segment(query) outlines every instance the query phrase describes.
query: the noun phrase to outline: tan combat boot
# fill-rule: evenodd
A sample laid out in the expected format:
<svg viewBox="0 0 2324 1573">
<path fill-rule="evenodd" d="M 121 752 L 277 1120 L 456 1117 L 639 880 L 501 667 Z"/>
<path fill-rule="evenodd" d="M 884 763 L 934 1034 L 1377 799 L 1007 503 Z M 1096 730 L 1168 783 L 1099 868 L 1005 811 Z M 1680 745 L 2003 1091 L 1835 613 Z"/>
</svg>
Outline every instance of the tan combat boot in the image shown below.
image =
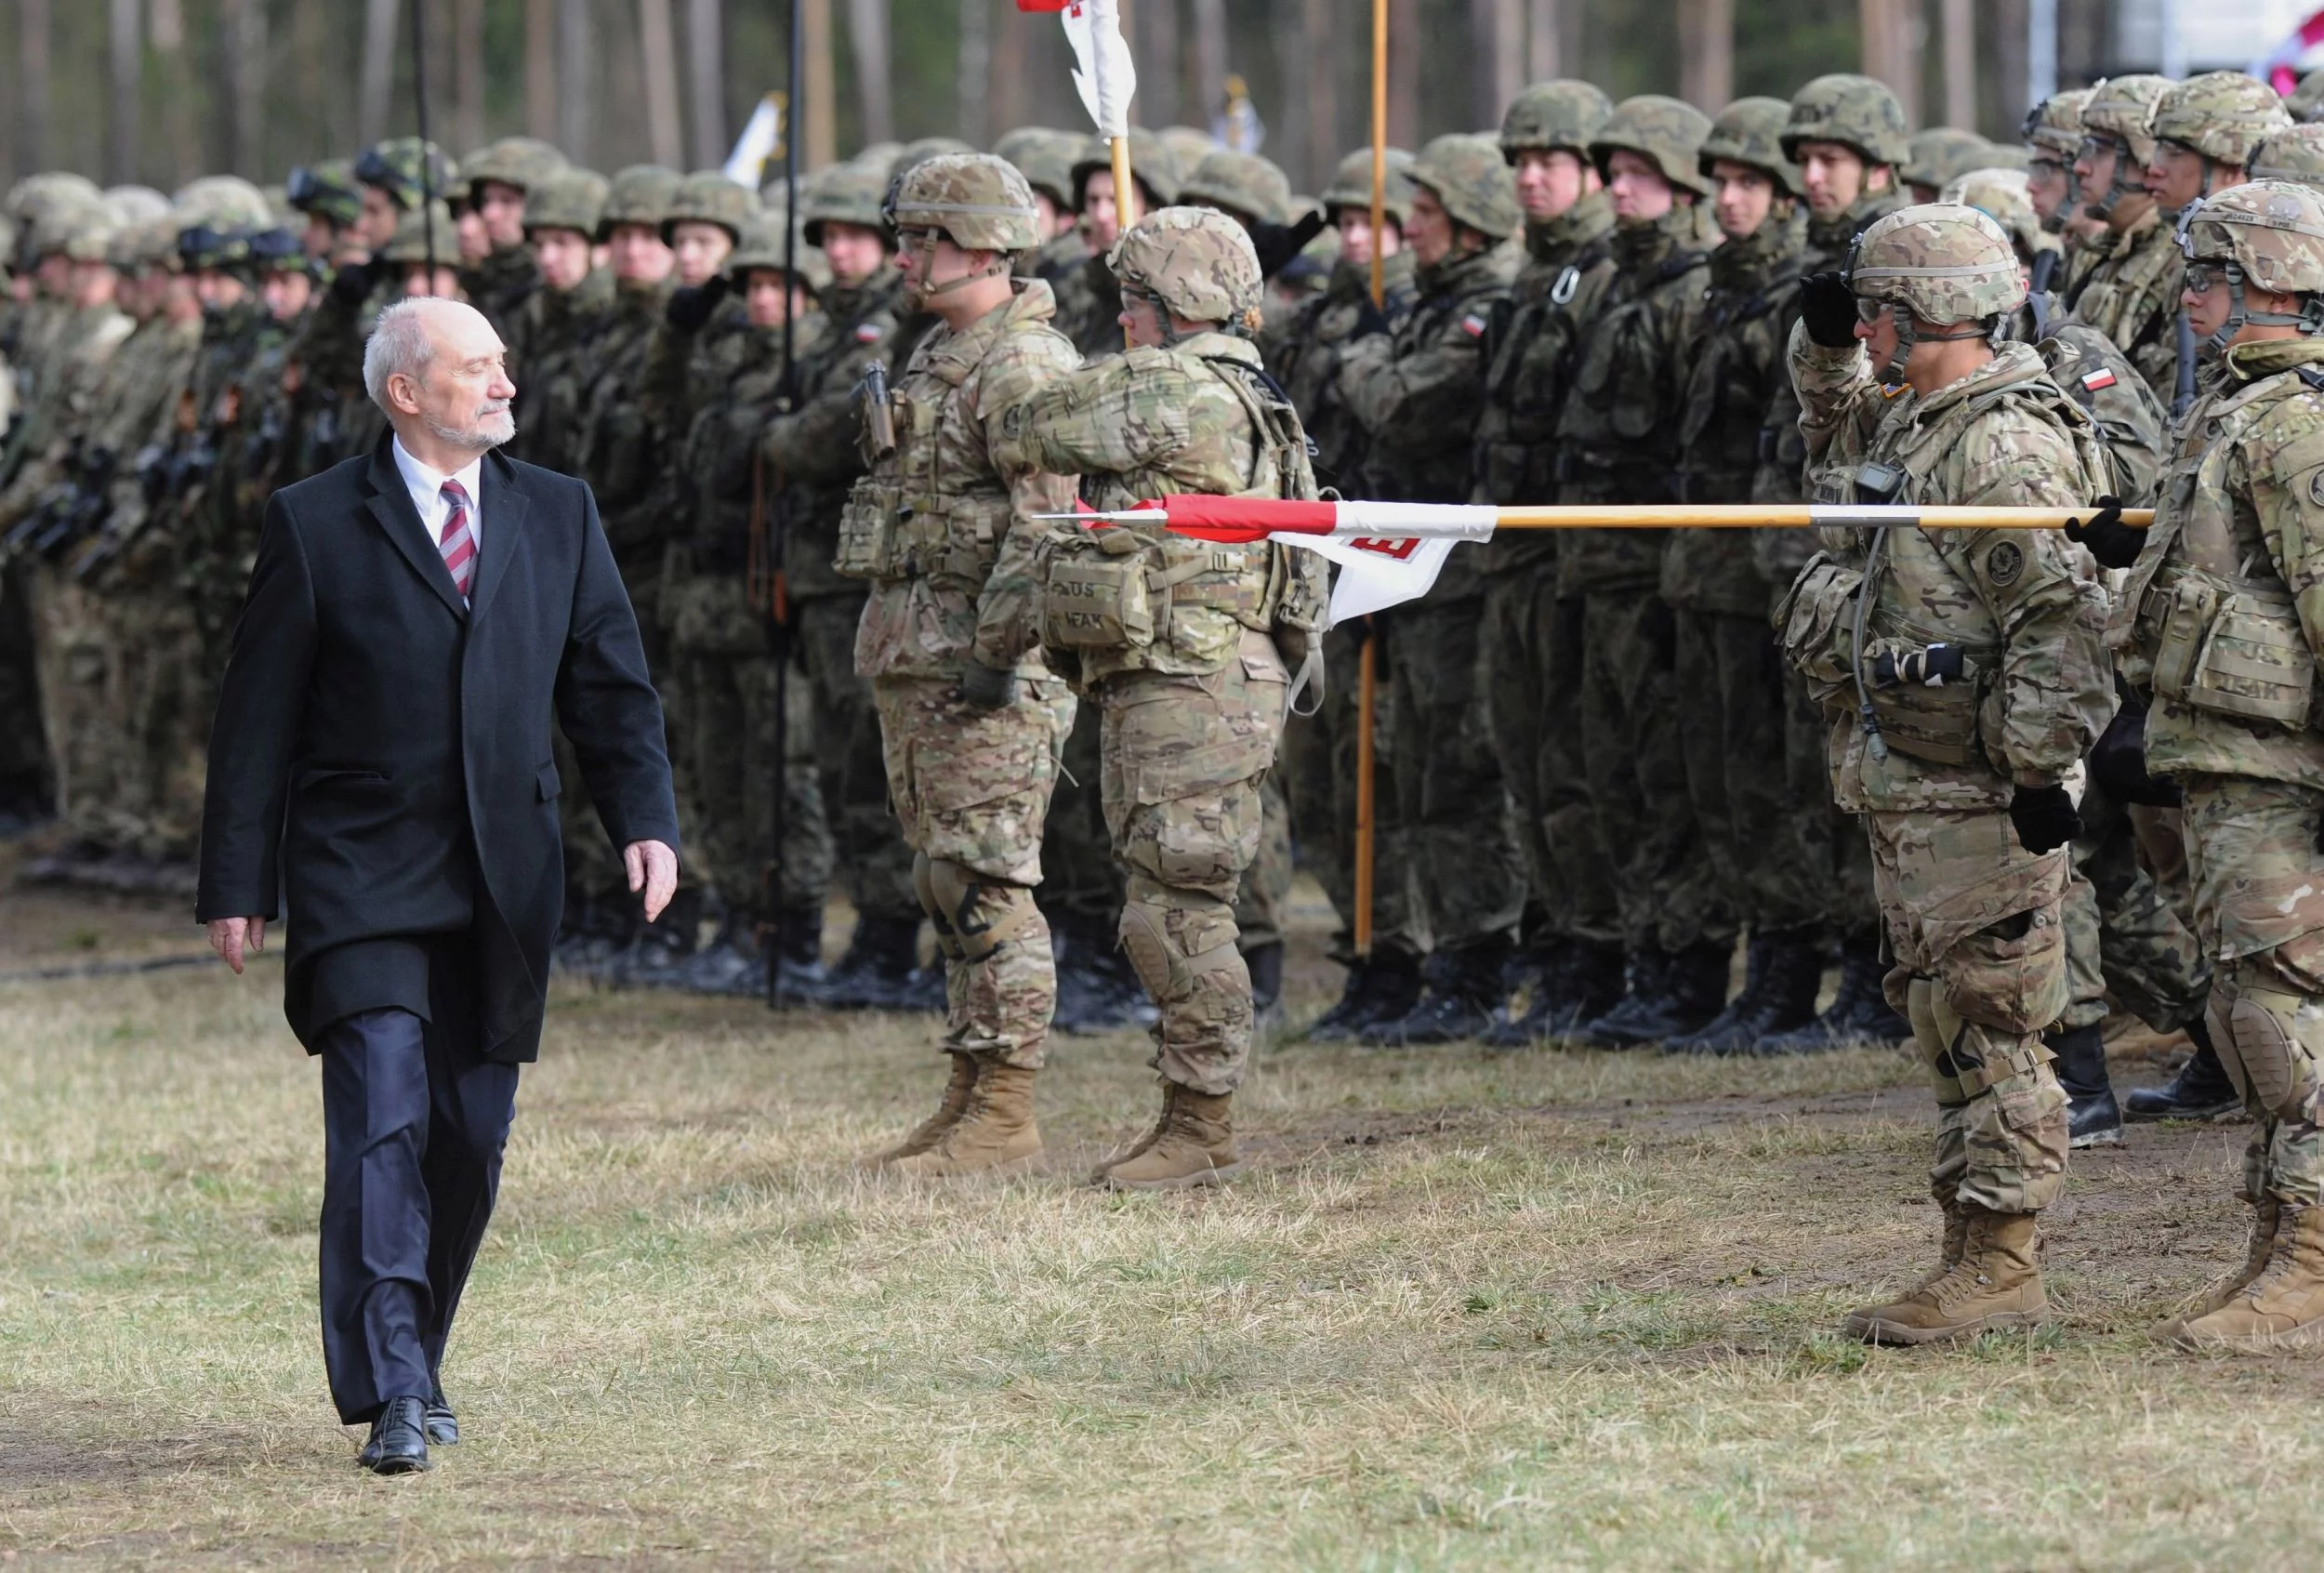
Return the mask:
<svg viewBox="0 0 2324 1573">
<path fill-rule="evenodd" d="M 2000 1214 L 1965 1201 L 1957 1205 L 1965 1225 L 1961 1256 L 1950 1270 L 1896 1302 L 1851 1314 L 1843 1327 L 1850 1335 L 1879 1344 L 1916 1344 L 1972 1336 L 1989 1330 L 2030 1327 L 2043 1319 L 2048 1309 L 2035 1254 L 2036 1221 L 2032 1214 Z"/>
<path fill-rule="evenodd" d="M 1968 1215 L 1955 1195 L 1937 1198 L 1945 1221 L 1942 1238 L 1940 1262 L 1934 1269 L 1926 1274 L 1898 1299 L 1908 1299 L 1930 1288 L 1958 1266 L 1963 1256 L 1968 1234 Z"/>
<path fill-rule="evenodd" d="M 2193 1307 L 2151 1328 L 2150 1336 L 2165 1343 L 2177 1343 L 2186 1324 L 2225 1308 L 2261 1275 L 2268 1263 L 2278 1229 L 2281 1203 L 2272 1196 L 2264 1197 L 2255 1207 L 2245 1260 L 2239 1268 L 2210 1288 Z"/>
<path fill-rule="evenodd" d="M 1244 1163 L 1232 1137 L 1231 1094 L 1208 1095 L 1166 1082 L 1164 1110 L 1154 1130 L 1132 1152 L 1100 1168 L 1095 1183 L 1119 1189 L 1162 1189 L 1219 1183 L 1241 1171 Z"/>
<path fill-rule="evenodd" d="M 980 1068 L 964 1114 L 926 1151 L 898 1160 L 890 1167 L 895 1172 L 928 1177 L 1010 1172 L 1028 1167 L 1041 1153 L 1043 1144 L 1031 1101 L 1036 1071 L 1004 1063 L 991 1055 L 978 1055 Z"/>
<path fill-rule="evenodd" d="M 2284 1205 L 2265 1268 L 2221 1309 L 2185 1322 L 2173 1342 L 2185 1349 L 2260 1352 L 2324 1346 L 2324 1207 Z"/>
<path fill-rule="evenodd" d="M 951 1077 L 936 1110 L 899 1143 L 856 1162 L 859 1169 L 877 1169 L 931 1149 L 966 1113 L 979 1076 L 979 1063 L 971 1053 L 953 1052 Z"/>
</svg>

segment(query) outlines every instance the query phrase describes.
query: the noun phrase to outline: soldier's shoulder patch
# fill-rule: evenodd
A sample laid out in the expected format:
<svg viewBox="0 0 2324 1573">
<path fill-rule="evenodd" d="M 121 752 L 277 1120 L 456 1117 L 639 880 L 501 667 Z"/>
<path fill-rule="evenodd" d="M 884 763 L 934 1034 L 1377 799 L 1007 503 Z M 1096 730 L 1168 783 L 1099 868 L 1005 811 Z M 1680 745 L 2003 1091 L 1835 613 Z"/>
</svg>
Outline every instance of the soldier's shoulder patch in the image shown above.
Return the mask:
<svg viewBox="0 0 2324 1573">
<path fill-rule="evenodd" d="M 857 342 L 866 344 L 877 342 L 885 336 L 885 329 L 878 324 L 873 322 L 865 322 L 858 324 L 853 331 L 853 337 Z"/>
<path fill-rule="evenodd" d="M 2102 367 L 2082 377 L 2080 381 L 2086 390 L 2093 392 L 2116 386 L 2118 378 L 2111 369 Z"/>
<path fill-rule="evenodd" d="M 2308 487 L 2312 500 L 2320 505 L 2324 505 L 2324 468 L 2320 468 L 2312 474 Z"/>
<path fill-rule="evenodd" d="M 1480 337 L 1487 331 L 1489 324 L 1487 318 L 1472 312 L 1463 316 L 1460 324 L 1462 330 L 1472 337 Z"/>
<path fill-rule="evenodd" d="M 1987 555 L 1986 567 L 1988 579 L 1997 588 L 2009 586 L 2018 578 L 2024 568 L 2024 555 L 2022 548 L 2014 541 L 2004 540 L 1992 547 Z"/>
</svg>

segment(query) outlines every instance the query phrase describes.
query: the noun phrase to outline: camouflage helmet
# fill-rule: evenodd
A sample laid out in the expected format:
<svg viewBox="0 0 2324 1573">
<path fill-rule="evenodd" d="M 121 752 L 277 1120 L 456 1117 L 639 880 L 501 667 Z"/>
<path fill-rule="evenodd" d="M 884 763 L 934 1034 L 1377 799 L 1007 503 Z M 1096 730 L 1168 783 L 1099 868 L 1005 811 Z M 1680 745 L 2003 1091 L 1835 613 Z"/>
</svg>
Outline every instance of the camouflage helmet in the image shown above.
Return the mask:
<svg viewBox="0 0 2324 1573">
<path fill-rule="evenodd" d="M 2219 164 L 2245 165 L 2254 146 L 2268 134 L 2292 124 L 2280 97 L 2265 83 L 2238 72 L 2215 70 L 2172 85 L 2155 102 L 2146 128 L 2153 140 L 2179 143 Z"/>
<path fill-rule="evenodd" d="M 1177 201 L 1182 170 L 1169 145 L 1151 133 L 1133 126 L 1128 139 L 1133 179 L 1152 194 L 1154 207 L 1171 205 Z M 1073 209 L 1077 212 L 1085 205 L 1087 179 L 1093 172 L 1112 172 L 1111 147 L 1106 138 L 1095 137 L 1086 139 L 1071 168 Z"/>
<path fill-rule="evenodd" d="M 811 245 L 820 246 L 823 240 L 822 226 L 826 222 L 852 224 L 873 230 L 891 240 L 883 209 L 890 182 L 883 165 L 858 161 L 838 164 L 815 173 L 801 194 L 800 214 L 805 236 Z"/>
<path fill-rule="evenodd" d="M 1784 100 L 1763 97 L 1748 97 L 1732 101 L 1713 121 L 1697 154 L 1697 168 L 1707 181 L 1712 177 L 1714 161 L 1724 160 L 1762 170 L 1772 178 L 1779 190 L 1798 195 L 1802 189 L 1799 171 L 1784 152 L 1779 137 L 1788 121 L 1789 106 Z"/>
<path fill-rule="evenodd" d="M 441 194 L 449 192 L 458 177 L 458 167 L 432 142 L 423 143 L 416 136 L 385 139 L 365 150 L 354 162 L 353 172 L 357 181 L 383 190 L 403 210 L 416 209 L 424 191 Z"/>
<path fill-rule="evenodd" d="M 2287 95 L 2284 101 L 2287 112 L 2296 123 L 2305 124 L 2314 122 L 2324 116 L 2324 68 L 2309 73 L 2301 78 L 2291 94 Z"/>
<path fill-rule="evenodd" d="M 308 258 L 298 236 L 287 228 L 277 227 L 254 233 L 249 239 L 249 251 L 253 265 L 262 271 L 272 273 L 303 272 L 312 275 L 315 270 L 312 260 Z"/>
<path fill-rule="evenodd" d="M 568 230 L 593 239 L 599 232 L 609 189 L 607 178 L 594 170 L 570 165 L 528 192 L 523 226 L 528 236 L 544 229 Z"/>
<path fill-rule="evenodd" d="M 362 215 L 360 192 L 351 160 L 336 159 L 293 168 L 286 183 L 287 199 L 292 208 L 301 213 L 321 218 L 341 230 L 353 226 Z"/>
<path fill-rule="evenodd" d="M 275 221 L 262 193 L 252 183 L 231 175 L 200 177 L 178 190 L 171 200 L 171 205 L 181 213 L 197 216 L 220 231 L 235 229 L 254 231 L 271 228 Z"/>
<path fill-rule="evenodd" d="M 1515 233 L 1524 220 L 1512 172 L 1496 141 L 1473 134 L 1450 134 L 1431 139 L 1406 172 L 1413 187 L 1428 189 L 1453 220 L 1499 243 Z"/>
<path fill-rule="evenodd" d="M 1785 154 L 1798 163 L 1800 143 L 1812 140 L 1835 142 L 1855 150 L 1868 165 L 1899 166 L 1909 158 L 1908 122 L 1899 100 L 1885 85 L 1868 76 L 1842 73 L 1813 78 L 1793 96 L 1781 142 Z"/>
<path fill-rule="evenodd" d="M 76 197 L 44 203 L 30 216 L 20 242 L 28 257 L 35 259 L 52 255 L 66 255 L 74 237 L 92 228 L 116 228 L 100 196 Z"/>
<path fill-rule="evenodd" d="M 917 229 L 941 231 L 962 248 L 1012 254 L 1031 251 L 1040 245 L 1038 210 L 1029 185 L 1014 166 L 990 153 L 943 153 L 914 167 L 897 180 L 888 199 L 888 221 L 894 230 Z"/>
<path fill-rule="evenodd" d="M 2288 180 L 2324 190 L 2324 125 L 2299 124 L 2267 136 L 2253 150 L 2245 169 L 2251 179 Z"/>
<path fill-rule="evenodd" d="M 171 205 L 169 198 L 150 187 L 131 184 L 109 188 L 101 193 L 104 201 L 122 226 L 135 225 L 168 213 Z"/>
<path fill-rule="evenodd" d="M 1972 207 L 1992 218 L 2008 235 L 2024 261 L 2030 263 L 2039 253 L 2060 249 L 2058 239 L 2045 230 L 2027 194 L 2027 177 L 2022 172 L 1994 166 L 1970 171 L 1946 185 L 1939 201 Z"/>
<path fill-rule="evenodd" d="M 1640 95 L 1620 101 L 1590 144 L 1589 154 L 1605 178 L 1612 152 L 1625 150 L 1650 160 L 1673 187 L 1707 195 L 1710 190 L 1697 157 L 1711 123 L 1701 112 L 1680 99 L 1659 95 Z"/>
<path fill-rule="evenodd" d="M 2157 103 L 2174 83 L 2169 78 L 2152 74 L 2137 73 L 2104 79 L 2091 88 L 2081 108 L 2080 122 L 2085 136 L 2110 137 L 2130 149 L 2131 185 L 2137 186 L 2138 173 L 2150 160 L 2155 140 L 2147 126 Z M 2117 184 L 2122 181 L 2122 170 L 2118 165 Z"/>
<path fill-rule="evenodd" d="M 487 179 L 516 188 L 529 194 L 568 166 L 561 152 L 547 142 L 528 137 L 510 136 L 490 143 L 460 162 L 461 183 L 473 201 L 482 199 L 477 188 Z"/>
<path fill-rule="evenodd" d="M 747 288 L 749 272 L 762 271 L 782 273 L 786 270 L 786 245 L 795 256 L 795 276 L 812 294 L 819 294 L 833 284 L 833 274 L 821 250 L 804 232 L 813 227 L 811 221 L 786 230 L 780 216 L 761 213 L 749 219 L 733 251 L 727 258 L 722 270 L 736 289 Z"/>
<path fill-rule="evenodd" d="M 896 151 L 888 162 L 887 176 L 892 181 L 930 159 L 945 154 L 970 153 L 977 151 L 970 144 L 957 138 L 938 136 L 917 139 Z"/>
<path fill-rule="evenodd" d="M 1987 167 L 1992 144 L 1974 132 L 1950 126 L 1932 126 L 1912 135 L 1908 143 L 1908 157 L 1896 173 L 1905 183 L 1939 190 L 1972 170 Z"/>
<path fill-rule="evenodd" d="M 731 240 L 739 240 L 745 223 L 759 210 L 756 191 L 727 178 L 721 170 L 701 170 L 684 177 L 665 212 L 660 229 L 665 242 L 672 241 L 675 226 L 681 222 L 704 222 L 725 229 Z"/>
<path fill-rule="evenodd" d="M 1570 79 L 1555 79 L 1528 86 L 1510 102 L 1498 134 L 1499 146 L 1512 165 L 1522 152 L 1563 151 L 1587 160 L 1591 142 L 1612 112 L 1613 104 L 1604 92 L 1590 83 Z"/>
<path fill-rule="evenodd" d="M 1181 204 L 1212 205 L 1260 222 L 1282 224 L 1291 220 L 1292 195 L 1288 177 L 1278 165 L 1258 154 L 1220 148 L 1208 153 L 1180 188 L 1178 200 Z"/>
<path fill-rule="evenodd" d="M 2278 294 L 2324 295 L 2324 194 L 2306 185 L 2288 180 L 2262 179 L 2235 186 L 2187 206 L 2181 224 L 2181 247 L 2188 260 L 2226 260 L 2240 268 L 2244 280 Z"/>
<path fill-rule="evenodd" d="M 1335 222 L 1341 208 L 1356 208 L 1368 214 L 1372 192 L 1372 152 L 1367 148 L 1350 153 L 1340 161 L 1319 200 L 1328 220 Z M 1408 219 L 1412 187 L 1408 177 L 1414 157 L 1405 150 L 1392 147 L 1385 150 L 1382 211 L 1401 227 Z"/>
<path fill-rule="evenodd" d="M 1073 166 L 1087 139 L 1078 134 L 1043 127 L 1022 127 L 1004 134 L 993 146 L 993 153 L 1016 166 L 1036 192 L 1048 195 L 1061 209 L 1072 205 L 1074 186 Z"/>
<path fill-rule="evenodd" d="M 1187 321 L 1253 327 L 1263 287 L 1261 263 L 1247 231 L 1232 218 L 1212 209 L 1171 205 L 1142 218 L 1117 241 L 1106 258 L 1125 295 L 1142 294 L 1155 297 L 1171 315 Z"/>
<path fill-rule="evenodd" d="M 1174 125 L 1162 128 L 1156 138 L 1169 152 L 1174 165 L 1182 176 L 1198 165 L 1204 157 L 1222 144 L 1207 130 L 1187 125 Z"/>
<path fill-rule="evenodd" d="M 101 200 L 102 192 L 84 176 L 65 171 L 48 171 L 23 177 L 13 185 L 1 207 L 7 216 L 20 222 L 37 218 L 46 207 L 63 203 Z"/>
<path fill-rule="evenodd" d="M 2093 90 L 2085 88 L 2054 93 L 2027 112 L 2021 130 L 2022 139 L 2036 153 L 2069 166 L 2078 155 L 2083 132 L 2082 111 Z"/>
<path fill-rule="evenodd" d="M 684 177 L 665 166 L 648 164 L 629 165 L 615 173 L 609 183 L 595 237 L 601 245 L 611 240 L 614 228 L 621 225 L 646 226 L 658 232 L 671 205 L 675 202 Z"/>
<path fill-rule="evenodd" d="M 125 227 L 109 205 L 101 203 L 62 211 L 78 216 L 76 220 L 66 229 L 61 245 L 57 248 L 68 258 L 76 262 L 107 262 L 114 238 Z"/>
<path fill-rule="evenodd" d="M 118 269 L 134 271 L 159 266 L 176 271 L 178 265 L 176 245 L 179 220 L 173 215 L 165 215 L 115 231 L 107 258 Z"/>
<path fill-rule="evenodd" d="M 1994 218 L 1971 205 L 1938 203 L 1908 206 L 1882 217 L 1866 229 L 1856 243 L 1847 267 L 1851 288 L 1860 297 L 1901 304 L 1921 322 L 1936 326 L 1979 321 L 2015 311 L 2026 300 L 2027 289 L 2009 235 Z"/>
<path fill-rule="evenodd" d="M 450 205 L 439 197 L 425 210 L 416 207 L 400 215 L 395 235 L 377 255 L 391 264 L 418 265 L 429 262 L 431 255 L 429 222 L 432 218 L 432 258 L 437 266 L 456 267 L 459 261 L 459 241 Z"/>
</svg>

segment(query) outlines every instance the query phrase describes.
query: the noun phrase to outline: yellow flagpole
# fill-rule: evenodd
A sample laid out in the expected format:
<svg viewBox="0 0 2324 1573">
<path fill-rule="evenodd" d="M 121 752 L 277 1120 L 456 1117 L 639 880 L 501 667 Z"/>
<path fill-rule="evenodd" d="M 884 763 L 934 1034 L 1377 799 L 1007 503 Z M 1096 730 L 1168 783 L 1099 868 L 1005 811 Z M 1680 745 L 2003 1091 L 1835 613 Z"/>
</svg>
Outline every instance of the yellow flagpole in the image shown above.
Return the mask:
<svg viewBox="0 0 2324 1573">
<path fill-rule="evenodd" d="M 1379 681 L 1379 632 L 1369 618 L 1360 653 L 1353 887 L 1353 946 L 1358 958 L 1368 958 L 1372 947 L 1375 867 L 1376 788 L 1376 713 Z M 1388 0 L 1373 0 L 1371 122 L 1370 290 L 1375 306 L 1384 308 L 1384 250 L 1386 152 Z"/>
</svg>

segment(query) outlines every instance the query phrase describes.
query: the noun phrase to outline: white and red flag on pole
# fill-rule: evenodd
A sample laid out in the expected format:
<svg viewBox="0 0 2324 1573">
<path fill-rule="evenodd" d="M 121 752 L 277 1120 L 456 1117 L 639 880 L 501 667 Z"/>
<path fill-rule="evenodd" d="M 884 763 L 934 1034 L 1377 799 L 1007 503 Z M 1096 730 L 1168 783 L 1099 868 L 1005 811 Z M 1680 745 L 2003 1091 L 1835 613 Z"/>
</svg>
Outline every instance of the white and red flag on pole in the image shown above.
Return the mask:
<svg viewBox="0 0 2324 1573">
<path fill-rule="evenodd" d="M 1121 31 L 1117 0 L 1016 0 L 1020 13 L 1058 13 L 1076 60 L 1074 82 L 1100 136 L 1116 139 L 1127 137 L 1129 126 L 1129 105 L 1136 89 L 1136 73 L 1130 52 Z"/>
</svg>

